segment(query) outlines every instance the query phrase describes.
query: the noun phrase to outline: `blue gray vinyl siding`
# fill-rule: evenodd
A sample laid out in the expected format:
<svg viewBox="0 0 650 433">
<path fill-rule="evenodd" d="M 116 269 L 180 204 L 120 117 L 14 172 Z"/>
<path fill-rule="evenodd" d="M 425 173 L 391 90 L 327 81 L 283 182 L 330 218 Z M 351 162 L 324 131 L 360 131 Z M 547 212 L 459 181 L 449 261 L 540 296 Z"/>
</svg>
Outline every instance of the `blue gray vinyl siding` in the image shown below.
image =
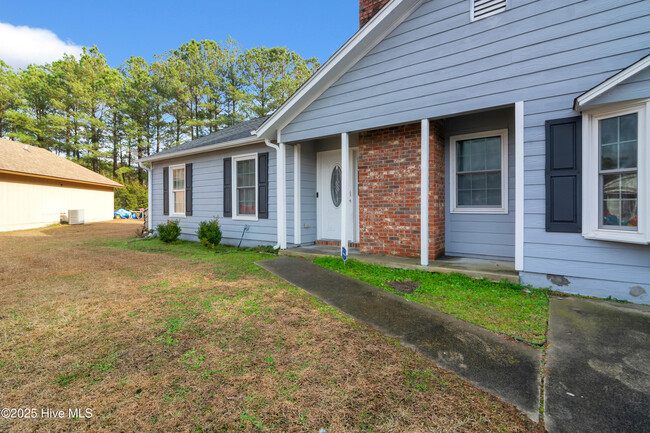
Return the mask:
<svg viewBox="0 0 650 433">
<path fill-rule="evenodd" d="M 650 248 L 618 243 L 586 240 L 579 234 L 549 233 L 545 232 L 545 121 L 578 115 L 572 109 L 575 98 L 650 53 L 650 8 L 647 1 L 633 0 L 545 0 L 511 0 L 505 12 L 474 22 L 469 20 L 469 2 L 465 0 L 437 0 L 426 2 L 339 79 L 282 130 L 284 140 L 293 141 L 414 122 L 424 118 L 448 118 L 463 113 L 510 105 L 524 100 L 524 213 L 524 271 L 521 280 L 539 285 L 552 285 L 547 275 L 563 275 L 569 283 L 556 288 L 567 292 L 604 293 L 623 299 L 648 302 L 649 296 L 633 297 L 629 290 L 638 286 L 650 293 Z M 607 97 L 619 99 L 635 93 L 632 85 L 614 91 Z M 639 86 L 647 90 L 647 75 L 637 77 Z M 454 231 L 463 232 L 468 226 L 459 226 Z"/>
<path fill-rule="evenodd" d="M 634 76 L 627 79 L 620 83 L 610 90 L 597 97 L 584 106 L 587 109 L 599 105 L 650 97 L 650 68 L 648 68 Z"/>
<path fill-rule="evenodd" d="M 287 227 L 287 244 L 290 246 L 295 244 L 294 225 L 295 218 L 294 217 L 294 156 L 295 154 L 293 146 L 286 146 L 286 203 L 287 207 L 286 211 Z M 268 146 L 267 149 L 272 150 Z M 269 202 L 271 202 L 271 198 L 269 198 Z M 277 199 L 276 204 L 277 206 Z"/>
<path fill-rule="evenodd" d="M 316 147 L 311 144 L 303 144 L 301 147 L 301 210 L 302 227 L 301 240 L 303 245 L 312 244 L 317 240 L 317 203 L 316 199 L 317 185 L 317 166 Z"/>
<path fill-rule="evenodd" d="M 244 236 L 243 246 L 272 245 L 277 244 L 277 193 L 276 170 L 276 151 L 262 144 L 260 144 L 155 162 L 153 164 L 152 213 L 154 229 L 157 224 L 172 219 L 179 219 L 181 227 L 181 238 L 187 240 L 197 240 L 196 235 L 199 222 L 210 219 L 215 216 L 219 217 L 223 237 L 222 244 L 237 244 L 241 237 L 245 225 L 249 225 L 249 229 Z M 269 218 L 256 221 L 242 221 L 223 217 L 223 158 L 253 153 L 269 152 Z M 193 163 L 193 215 L 189 217 L 176 218 L 162 215 L 163 194 L 162 177 L 163 166 Z M 293 177 L 293 164 L 287 164 L 287 184 L 292 183 Z M 288 206 L 287 217 L 293 221 L 292 207 Z M 287 160 L 291 160 L 293 152 L 287 147 Z M 288 242 L 292 241 L 293 233 L 288 231 Z"/>
<path fill-rule="evenodd" d="M 522 101 L 538 100 L 542 95 L 577 96 L 647 54 L 650 46 L 650 10 L 646 1 L 623 0 L 615 2 L 607 0 L 511 0 L 505 12 L 474 22 L 469 20 L 469 2 L 465 0 L 438 0 L 426 2 L 282 130 L 283 140 L 290 141 L 411 122 L 424 118 L 435 118 Z M 571 107 L 562 100 L 562 106 Z"/>
<path fill-rule="evenodd" d="M 445 227 L 445 255 L 510 260 L 514 260 L 515 246 L 515 181 L 514 122 L 514 111 L 510 109 L 503 109 L 446 119 L 444 126 L 446 140 L 445 155 L 446 178 Z M 468 214 L 450 213 L 449 197 L 451 192 L 449 188 L 450 148 L 450 136 L 494 130 L 508 129 L 508 214 Z"/>
</svg>

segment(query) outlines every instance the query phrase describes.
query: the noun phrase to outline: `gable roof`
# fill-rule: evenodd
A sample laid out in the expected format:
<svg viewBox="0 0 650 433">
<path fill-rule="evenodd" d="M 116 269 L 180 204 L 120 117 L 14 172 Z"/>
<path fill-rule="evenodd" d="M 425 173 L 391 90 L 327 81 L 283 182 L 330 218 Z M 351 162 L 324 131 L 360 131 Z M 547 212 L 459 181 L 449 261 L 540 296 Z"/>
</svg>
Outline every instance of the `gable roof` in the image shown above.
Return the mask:
<svg viewBox="0 0 650 433">
<path fill-rule="evenodd" d="M 232 126 L 193 140 L 185 142 L 179 145 L 140 159 L 139 162 L 145 162 L 173 158 L 191 154 L 205 152 L 213 150 L 258 142 L 260 139 L 254 136 L 254 132 L 268 117 L 267 116 L 241 122 Z"/>
<path fill-rule="evenodd" d="M 57 155 L 48 150 L 0 138 L 0 173 L 18 174 L 26 176 L 70 181 L 78 183 L 107 186 L 121 188 L 122 185 L 65 158 Z"/>
<path fill-rule="evenodd" d="M 574 106 L 574 110 L 579 112 L 582 111 L 583 107 L 598 97 L 611 90 L 619 84 L 643 71 L 650 66 L 650 55 L 647 55 L 638 61 L 584 93 L 575 99 Z"/>
<path fill-rule="evenodd" d="M 276 139 L 279 131 L 292 120 L 382 40 L 422 4 L 425 0 L 390 0 L 369 22 L 355 33 L 341 48 L 329 58 L 313 76 L 309 79 L 262 124 L 256 132 L 257 137 L 268 139 Z"/>
</svg>

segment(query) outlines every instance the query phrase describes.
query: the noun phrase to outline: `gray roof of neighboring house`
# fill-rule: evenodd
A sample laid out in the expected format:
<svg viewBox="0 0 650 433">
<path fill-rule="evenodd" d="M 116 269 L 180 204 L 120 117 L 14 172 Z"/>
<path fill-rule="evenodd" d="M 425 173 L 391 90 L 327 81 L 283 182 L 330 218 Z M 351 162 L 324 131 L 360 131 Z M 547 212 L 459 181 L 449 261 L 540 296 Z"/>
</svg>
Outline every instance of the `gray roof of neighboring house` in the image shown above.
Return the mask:
<svg viewBox="0 0 650 433">
<path fill-rule="evenodd" d="M 269 117 L 267 116 L 262 117 L 241 122 L 232 126 L 210 134 L 181 144 L 172 148 L 161 151 L 143 159 L 177 153 L 181 151 L 185 151 L 215 144 L 228 142 L 253 137 L 252 133 Z"/>
</svg>

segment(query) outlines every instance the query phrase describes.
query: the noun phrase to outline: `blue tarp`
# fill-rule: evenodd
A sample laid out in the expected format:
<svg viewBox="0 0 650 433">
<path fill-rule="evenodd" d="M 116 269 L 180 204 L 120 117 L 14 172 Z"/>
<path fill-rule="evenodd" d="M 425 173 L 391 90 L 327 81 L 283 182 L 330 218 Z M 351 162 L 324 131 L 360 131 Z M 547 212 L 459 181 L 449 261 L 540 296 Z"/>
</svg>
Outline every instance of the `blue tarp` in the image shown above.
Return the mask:
<svg viewBox="0 0 650 433">
<path fill-rule="evenodd" d="M 131 212 L 124 209 L 119 209 L 114 212 L 114 217 L 118 217 L 119 216 L 120 218 L 127 219 L 132 218 L 132 216 Z"/>
</svg>

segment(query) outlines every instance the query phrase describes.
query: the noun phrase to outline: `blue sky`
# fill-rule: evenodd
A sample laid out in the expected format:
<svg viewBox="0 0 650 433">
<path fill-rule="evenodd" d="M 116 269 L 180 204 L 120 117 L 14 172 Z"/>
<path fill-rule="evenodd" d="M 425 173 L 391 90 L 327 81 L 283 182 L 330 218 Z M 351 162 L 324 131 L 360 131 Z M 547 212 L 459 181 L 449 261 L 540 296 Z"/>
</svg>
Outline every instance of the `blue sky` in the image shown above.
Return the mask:
<svg viewBox="0 0 650 433">
<path fill-rule="evenodd" d="M 211 39 L 219 41 L 231 36 L 246 48 L 257 46 L 285 46 L 305 57 L 318 57 L 322 63 L 358 29 L 358 0 L 329 0 L 317 2 L 306 0 L 267 1 L 257 0 L 222 1 L 194 0 L 182 1 L 152 0 L 65 1 L 0 0 L 0 58 L 15 67 L 20 67 L 30 62 L 44 62 L 59 57 L 62 50 L 75 52 L 81 46 L 97 45 L 111 66 L 117 67 L 131 55 L 141 56 L 151 62 L 154 55 L 176 47 L 191 39 Z"/>
</svg>

